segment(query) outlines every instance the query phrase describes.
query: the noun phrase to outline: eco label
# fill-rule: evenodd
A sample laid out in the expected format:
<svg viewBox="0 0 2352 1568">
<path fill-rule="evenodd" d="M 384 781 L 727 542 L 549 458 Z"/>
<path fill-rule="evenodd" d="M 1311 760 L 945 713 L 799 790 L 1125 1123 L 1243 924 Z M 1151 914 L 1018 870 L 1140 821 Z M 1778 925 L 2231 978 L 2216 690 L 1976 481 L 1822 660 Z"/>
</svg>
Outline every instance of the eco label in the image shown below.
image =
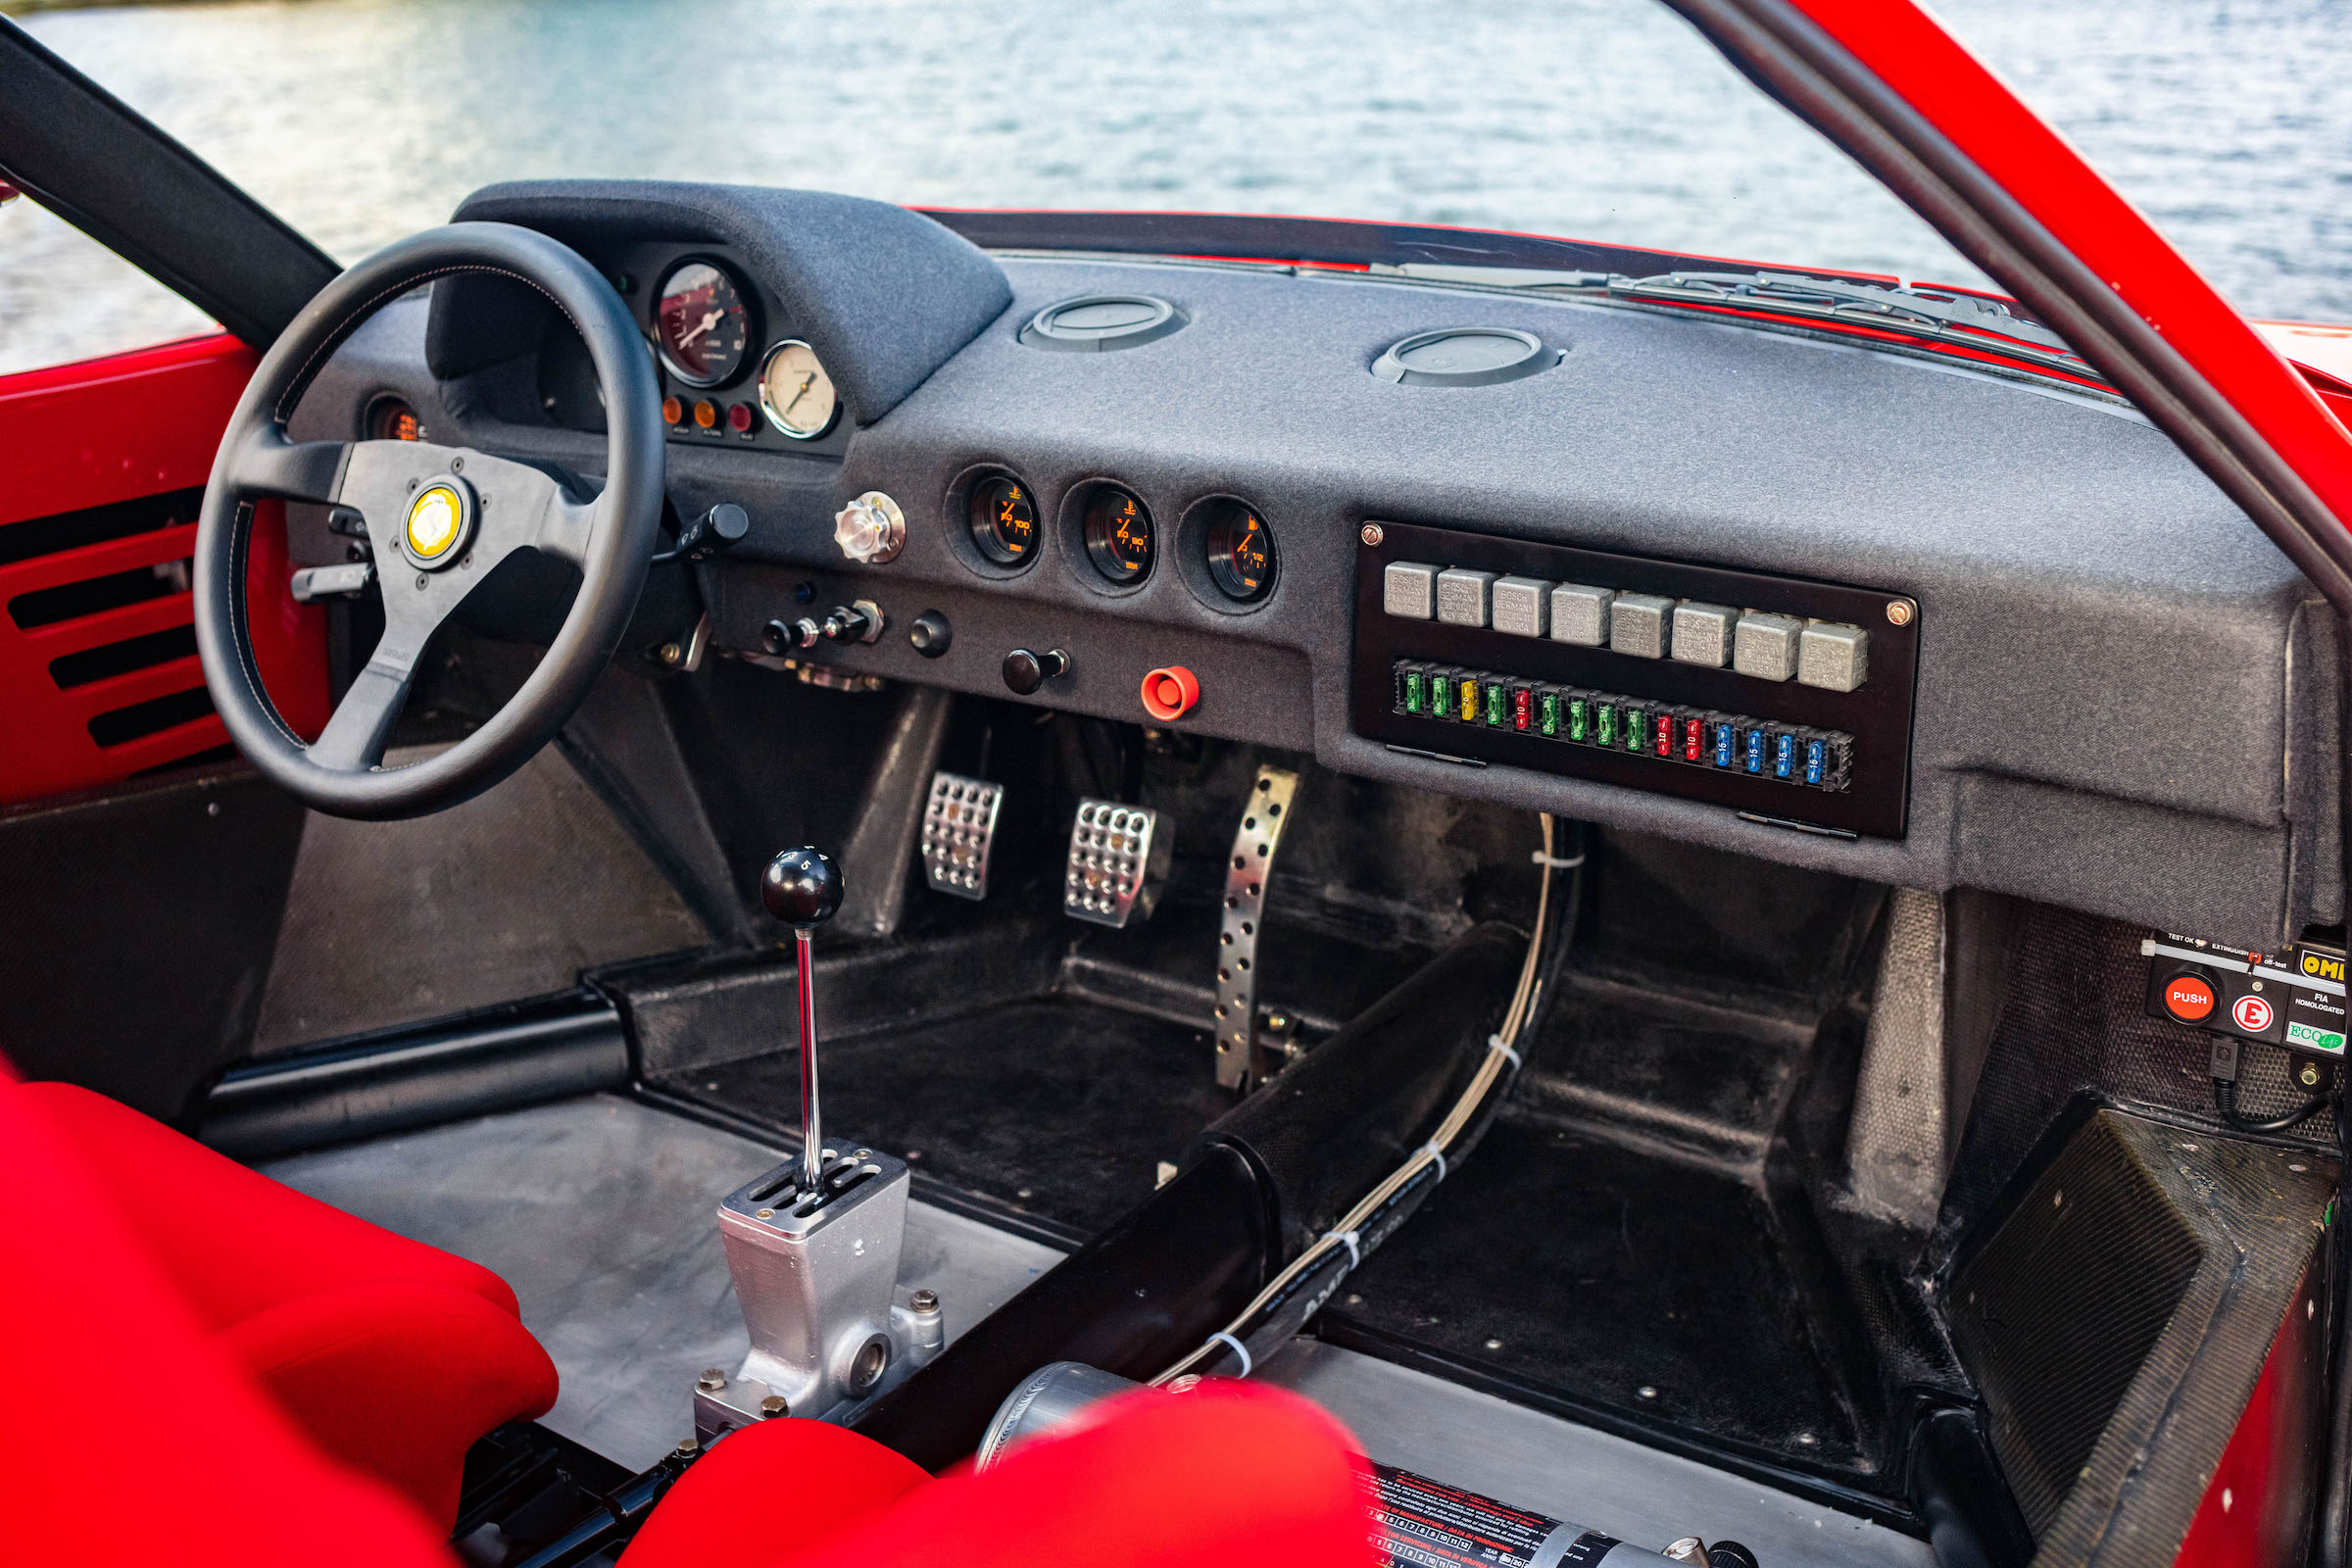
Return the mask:
<svg viewBox="0 0 2352 1568">
<path fill-rule="evenodd" d="M 2345 1050 L 2345 1036 L 2342 1032 L 2325 1030 L 2303 1022 L 2289 1021 L 2286 1030 L 2287 1044 L 2340 1055 Z"/>
</svg>

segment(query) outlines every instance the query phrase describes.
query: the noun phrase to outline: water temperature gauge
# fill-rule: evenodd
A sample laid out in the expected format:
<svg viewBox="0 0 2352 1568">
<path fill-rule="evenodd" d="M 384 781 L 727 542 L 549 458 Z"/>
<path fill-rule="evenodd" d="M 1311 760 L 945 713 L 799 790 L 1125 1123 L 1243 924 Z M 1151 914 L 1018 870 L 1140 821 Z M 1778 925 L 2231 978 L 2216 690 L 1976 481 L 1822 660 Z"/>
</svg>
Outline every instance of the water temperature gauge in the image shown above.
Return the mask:
<svg viewBox="0 0 2352 1568">
<path fill-rule="evenodd" d="M 985 477 L 972 487 L 966 514 L 973 541 L 984 557 L 1001 566 L 1022 566 L 1033 557 L 1037 539 L 1037 519 L 1033 500 L 1027 487 L 1016 477 L 1001 473 Z"/>
<path fill-rule="evenodd" d="M 1115 485 L 1102 485 L 1087 501 L 1082 518 L 1087 551 L 1096 568 L 1113 583 L 1125 584 L 1139 581 L 1150 571 L 1155 549 L 1155 537 L 1150 513 L 1137 496 Z"/>
</svg>

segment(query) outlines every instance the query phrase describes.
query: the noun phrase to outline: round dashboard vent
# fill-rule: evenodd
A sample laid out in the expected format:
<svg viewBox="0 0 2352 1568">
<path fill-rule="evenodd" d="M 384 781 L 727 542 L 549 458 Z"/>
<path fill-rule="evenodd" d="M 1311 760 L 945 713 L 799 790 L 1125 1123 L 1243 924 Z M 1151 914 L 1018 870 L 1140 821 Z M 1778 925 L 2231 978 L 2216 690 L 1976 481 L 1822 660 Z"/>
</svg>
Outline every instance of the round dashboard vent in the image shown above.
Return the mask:
<svg viewBox="0 0 2352 1568">
<path fill-rule="evenodd" d="M 1476 386 L 1503 382 L 1538 373 L 1560 362 L 1566 351 L 1549 349 L 1536 335 L 1516 329 L 1496 327 L 1458 327 L 1427 331 L 1407 337 L 1387 349 L 1372 366 L 1373 374 L 1403 385 Z"/>
<path fill-rule="evenodd" d="M 1056 351 L 1102 352 L 1134 348 L 1166 336 L 1185 326 L 1187 318 L 1171 302 L 1149 295 L 1097 295 L 1062 301 L 1043 309 L 1020 329 L 1019 341 L 1034 348 Z"/>
</svg>

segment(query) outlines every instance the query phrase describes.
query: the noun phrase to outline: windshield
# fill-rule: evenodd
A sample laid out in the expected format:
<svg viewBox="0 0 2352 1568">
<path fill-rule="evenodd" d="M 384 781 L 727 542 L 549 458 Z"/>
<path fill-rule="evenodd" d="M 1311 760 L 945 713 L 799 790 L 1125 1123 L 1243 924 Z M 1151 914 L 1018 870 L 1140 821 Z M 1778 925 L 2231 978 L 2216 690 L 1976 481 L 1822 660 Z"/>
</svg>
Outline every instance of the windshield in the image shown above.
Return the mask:
<svg viewBox="0 0 2352 1568">
<path fill-rule="evenodd" d="M 640 0 L 316 0 L 34 13 L 23 21 L 41 40 L 176 135 L 342 261 L 445 219 L 466 192 L 494 180 L 554 175 L 648 176 L 813 186 L 919 205 L 1185 210 L 1320 215 L 1505 228 L 1776 264 L 1855 270 L 1982 288 L 1983 277 L 1877 183 L 1732 71 L 1696 33 L 1657 0 L 1487 0 L 1454 6 L 1130 0 L 997 5 L 921 0 L 707 0 L 690 8 Z M 2352 66 L 2352 36 L 2324 0 L 2056 9 L 2042 0 L 1949 0 L 1946 20 L 2088 151 L 2243 306 L 2258 315 L 2352 319 L 2352 96 L 2335 89 Z M 167 335 L 143 279 L 87 263 L 60 223 L 19 202 L 0 217 L 0 368 L 79 357 Z"/>
</svg>

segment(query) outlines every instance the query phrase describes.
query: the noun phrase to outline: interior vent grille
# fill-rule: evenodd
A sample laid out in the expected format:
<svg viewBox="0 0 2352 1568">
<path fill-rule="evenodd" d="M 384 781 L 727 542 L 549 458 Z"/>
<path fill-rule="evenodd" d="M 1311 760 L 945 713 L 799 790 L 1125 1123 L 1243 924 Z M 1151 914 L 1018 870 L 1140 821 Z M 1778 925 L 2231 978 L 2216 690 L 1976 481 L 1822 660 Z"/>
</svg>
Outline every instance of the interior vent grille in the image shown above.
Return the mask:
<svg viewBox="0 0 2352 1568">
<path fill-rule="evenodd" d="M 97 773 L 119 777 L 170 766 L 218 750 L 227 738 L 207 694 L 194 641 L 188 570 L 203 489 L 194 487 L 0 525 L 0 690 L 9 693 L 14 757 L 0 781 L 0 799 L 45 795 Z"/>
</svg>

